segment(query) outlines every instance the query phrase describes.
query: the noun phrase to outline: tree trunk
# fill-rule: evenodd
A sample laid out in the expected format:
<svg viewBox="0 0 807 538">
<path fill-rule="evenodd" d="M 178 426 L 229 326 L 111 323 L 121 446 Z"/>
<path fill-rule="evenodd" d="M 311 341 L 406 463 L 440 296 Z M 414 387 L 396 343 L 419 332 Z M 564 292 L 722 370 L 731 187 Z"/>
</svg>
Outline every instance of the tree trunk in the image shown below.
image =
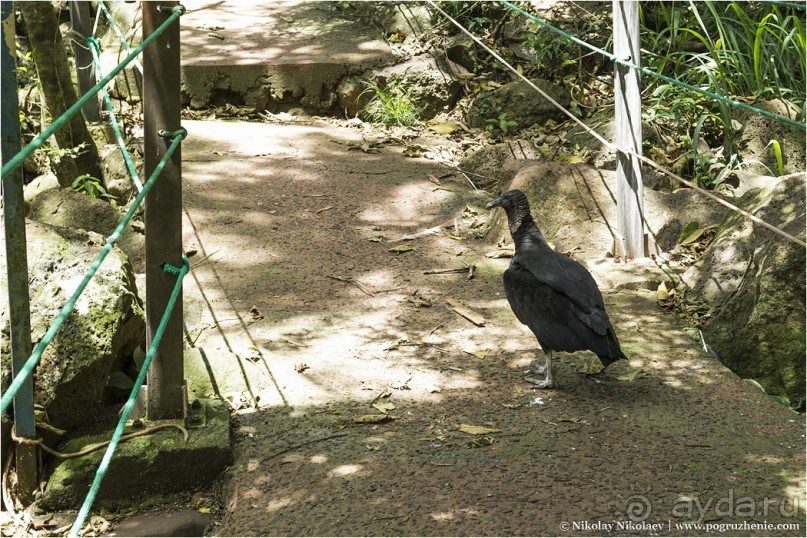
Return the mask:
<svg viewBox="0 0 807 538">
<path fill-rule="evenodd" d="M 79 99 L 73 84 L 69 65 L 56 11 L 50 2 L 37 1 L 35 2 L 15 2 L 16 6 L 23 15 L 33 59 L 37 69 L 43 94 L 53 122 Z M 81 114 L 75 114 L 68 123 L 54 134 L 58 147 L 66 151 L 84 144 L 78 156 L 64 156 L 53 167 L 61 186 L 69 187 L 78 175 L 87 174 L 102 181 L 102 171 L 97 147 L 89 132 Z"/>
</svg>

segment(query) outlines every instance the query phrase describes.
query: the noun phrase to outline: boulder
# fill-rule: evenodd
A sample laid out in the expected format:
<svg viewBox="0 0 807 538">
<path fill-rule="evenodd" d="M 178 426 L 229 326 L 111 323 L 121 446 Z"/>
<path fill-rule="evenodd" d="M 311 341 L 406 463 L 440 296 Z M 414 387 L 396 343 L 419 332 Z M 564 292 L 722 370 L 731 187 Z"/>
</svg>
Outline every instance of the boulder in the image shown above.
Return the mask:
<svg viewBox="0 0 807 538">
<path fill-rule="evenodd" d="M 783 162 L 783 173 L 788 174 L 805 171 L 805 130 L 782 122 L 772 118 L 765 117 L 744 109 L 735 109 L 733 118 L 740 123 L 741 127 L 736 138 L 736 144 L 747 170 L 759 174 L 779 174 L 775 153 L 771 141 L 776 140 L 781 147 Z M 801 109 L 783 99 L 774 100 L 757 102 L 753 105 L 765 111 L 798 120 Z"/>
<path fill-rule="evenodd" d="M 106 3 L 108 9 L 132 50 L 142 43 L 142 10 L 140 4 L 135 2 L 112 1 Z M 102 14 L 99 21 L 99 29 L 97 34 L 101 36 L 99 41 L 101 50 L 100 59 L 103 75 L 110 73 L 129 53 L 120 41 L 117 34 L 107 21 L 107 17 Z M 140 89 L 142 85 L 142 75 L 134 61 L 124 68 L 115 78 L 112 85 L 108 90 L 111 97 L 131 103 L 140 101 Z"/>
<path fill-rule="evenodd" d="M 133 271 L 124 253 L 113 247 L 77 302 L 51 344 L 47 347 L 35 372 L 35 402 L 43 406 L 52 425 L 62 429 L 72 429 L 86 422 L 102 402 L 106 384 L 111 371 L 120 367 L 138 345 L 145 346 L 145 326 L 142 303 L 137 295 Z M 106 242 L 98 234 L 73 231 L 30 221 L 26 229 L 29 268 L 32 342 L 38 343 L 82 280 L 89 267 Z M 2 323 L 3 387 L 9 382 L 8 346 L 9 339 L 7 298 L 4 293 L 0 299 L 0 312 Z M 6 282 L 0 282 L 1 289 L 6 289 Z M 0 278 L 5 281 L 4 271 Z"/>
<path fill-rule="evenodd" d="M 602 170 L 583 163 L 559 166 L 558 162 L 549 162 L 509 159 L 503 165 L 500 177 L 502 191 L 515 187 L 526 193 L 536 222 L 546 237 L 560 251 L 578 250 L 603 254 L 611 251 L 617 234 L 616 178 L 614 171 Z M 724 209 L 694 191 L 685 188 L 673 193 L 644 189 L 644 214 L 647 232 L 657 246 L 657 253 L 670 250 L 675 246 L 682 226 L 696 220 L 703 226 L 721 222 Z M 506 219 L 502 218 L 493 229 L 494 233 L 507 236 Z"/>
<path fill-rule="evenodd" d="M 524 163 L 516 163 L 511 161 L 538 161 L 542 159 L 541 153 L 530 141 L 522 140 L 514 140 L 503 143 L 488 145 L 475 152 L 462 160 L 459 166 L 463 171 L 472 172 L 474 182 L 479 188 L 493 192 L 501 192 L 503 183 L 510 179 L 504 169 L 511 169 Z"/>
<path fill-rule="evenodd" d="M 108 203 L 68 189 L 61 188 L 44 191 L 32 202 L 29 218 L 42 223 L 75 230 L 84 230 L 98 233 L 106 237 L 112 234 L 122 218 L 123 214 Z M 145 239 L 143 235 L 134 230 L 130 224 L 124 231 L 116 245 L 126 253 L 132 266 L 136 272 L 143 272 L 145 267 L 144 252 Z"/>
<path fill-rule="evenodd" d="M 447 69 L 441 68 L 430 54 L 423 54 L 414 57 L 404 62 L 375 71 L 371 76 L 385 85 L 399 85 L 406 88 L 411 99 L 417 107 L 420 119 L 431 119 L 439 113 L 450 109 L 456 102 L 460 95 L 461 85 L 450 73 Z"/>
<path fill-rule="evenodd" d="M 723 221 L 713 241 L 698 261 L 685 272 L 683 280 L 689 289 L 688 295 L 714 306 L 714 315 L 703 327 L 704 338 L 721 356 L 724 363 L 742 377 L 755 379 L 770 393 L 788 398 L 794 403 L 805 398 L 805 249 L 737 214 L 731 213 Z M 807 174 L 799 173 L 780 178 L 767 186 L 750 190 L 736 202 L 739 207 L 797 237 L 805 238 L 805 184 Z"/>
<path fill-rule="evenodd" d="M 102 159 L 102 166 L 104 173 L 104 180 L 108 194 L 112 196 L 117 203 L 122 206 L 126 205 L 137 193 L 127 166 L 122 153 L 118 146 L 114 145 Z M 142 184 L 145 180 L 143 173 L 143 160 L 141 156 L 131 151 L 129 155 Z"/>
<path fill-rule="evenodd" d="M 549 119 L 559 120 L 567 117 L 562 112 L 524 81 L 520 80 L 506 84 L 492 91 L 475 98 L 470 107 L 466 116 L 466 121 L 470 126 L 485 128 L 486 120 L 499 118 L 503 113 L 506 120 L 518 122 L 510 129 L 514 131 L 536 124 L 542 123 Z M 570 94 L 564 88 L 546 80 L 535 78 L 530 81 L 564 107 L 569 108 L 571 100 Z"/>
</svg>

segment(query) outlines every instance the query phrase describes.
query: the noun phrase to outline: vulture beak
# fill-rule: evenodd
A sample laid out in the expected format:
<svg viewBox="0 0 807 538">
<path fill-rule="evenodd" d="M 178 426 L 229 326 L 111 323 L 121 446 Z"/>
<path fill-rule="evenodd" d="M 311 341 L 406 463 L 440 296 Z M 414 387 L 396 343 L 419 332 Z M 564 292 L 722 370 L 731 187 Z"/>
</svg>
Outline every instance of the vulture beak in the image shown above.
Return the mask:
<svg viewBox="0 0 807 538">
<path fill-rule="evenodd" d="M 500 198 L 496 198 L 488 203 L 485 207 L 487 208 L 485 209 L 491 209 L 496 207 L 500 207 Z"/>
</svg>

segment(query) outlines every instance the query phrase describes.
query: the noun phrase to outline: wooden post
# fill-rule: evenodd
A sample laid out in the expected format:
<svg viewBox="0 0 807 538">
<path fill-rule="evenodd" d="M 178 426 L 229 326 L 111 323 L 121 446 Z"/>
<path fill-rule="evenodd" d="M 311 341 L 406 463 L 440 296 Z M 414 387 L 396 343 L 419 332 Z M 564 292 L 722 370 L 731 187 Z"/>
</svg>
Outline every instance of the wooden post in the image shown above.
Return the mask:
<svg viewBox="0 0 807 538">
<path fill-rule="evenodd" d="M 147 326 L 147 348 L 153 339 L 176 281 L 176 276 L 165 272 L 162 267 L 165 262 L 179 268 L 182 264 L 181 173 L 181 150 L 176 150 L 145 199 L 146 322 Z M 171 142 L 160 135 L 161 131 L 174 131 L 180 129 L 180 27 L 178 21 L 163 32 L 143 53 L 144 167 L 146 177 L 150 177 Z M 185 403 L 183 357 L 183 306 L 181 293 L 147 375 L 147 417 L 151 420 L 176 419 L 184 418 Z M 179 5 L 176 1 L 142 2 L 143 18 L 143 40 L 147 38 L 171 13 L 159 9 Z"/>
<path fill-rule="evenodd" d="M 641 162 L 638 158 L 618 152 L 616 173 L 617 181 L 618 231 L 620 244 L 614 245 L 614 254 L 627 259 L 636 259 L 646 256 L 643 222 L 643 188 Z M 619 146 L 642 155 L 640 73 L 631 68 L 615 63 L 615 143 Z M 636 65 L 640 65 L 639 3 L 633 0 L 613 0 L 614 54 L 619 58 L 627 60 Z"/>
<path fill-rule="evenodd" d="M 79 96 L 83 96 L 97 83 L 93 55 L 84 41 L 92 34 L 92 22 L 90 16 L 90 1 L 84 0 L 73 0 L 69 2 L 70 8 L 71 25 L 73 31 L 72 40 L 75 59 L 79 92 Z M 82 108 L 82 113 L 86 121 L 91 122 L 100 121 L 99 101 L 97 97 L 87 102 Z"/>
<path fill-rule="evenodd" d="M 12 375 L 16 376 L 32 352 L 31 338 L 26 235 L 22 167 L 18 167 L 2 177 L 4 228 L 10 319 L 10 346 L 12 358 Z M 19 114 L 16 74 L 15 21 L 12 1 L 2 1 L 1 6 L 0 21 L 2 25 L 2 37 L 0 45 L 0 89 L 3 104 L 0 120 L 2 128 L 2 142 L 0 149 L 3 164 L 11 160 L 21 149 Z M 15 453 L 18 488 L 17 494 L 21 502 L 27 506 L 33 502 L 37 486 L 36 445 L 23 443 L 16 446 Z M 33 397 L 33 382 L 30 376 L 27 381 L 21 386 L 14 399 L 14 428 L 18 438 L 36 439 Z"/>
</svg>

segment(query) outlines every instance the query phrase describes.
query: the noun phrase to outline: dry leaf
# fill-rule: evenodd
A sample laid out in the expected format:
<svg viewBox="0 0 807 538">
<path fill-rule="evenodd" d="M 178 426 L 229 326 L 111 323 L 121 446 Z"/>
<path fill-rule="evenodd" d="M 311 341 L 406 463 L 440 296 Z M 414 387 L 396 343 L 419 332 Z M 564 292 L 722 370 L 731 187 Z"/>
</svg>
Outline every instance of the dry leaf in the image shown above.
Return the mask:
<svg viewBox="0 0 807 538">
<path fill-rule="evenodd" d="M 657 301 L 662 301 L 667 300 L 669 296 L 669 292 L 666 286 L 665 282 L 661 282 L 657 289 L 656 297 Z"/>
<path fill-rule="evenodd" d="M 616 376 L 616 380 L 631 382 L 642 378 L 647 377 L 651 374 L 640 369 L 641 370 L 636 370 L 628 373 Z"/>
<path fill-rule="evenodd" d="M 458 431 L 472 435 L 486 435 L 495 433 L 499 433 L 503 430 L 499 429 L 472 425 L 466 424 L 462 424 L 458 427 Z"/>
<path fill-rule="evenodd" d="M 398 245 L 400 246 L 393 247 L 389 249 L 388 250 L 397 254 L 398 254 L 415 250 L 415 248 L 410 245 Z"/>
<path fill-rule="evenodd" d="M 386 402 L 376 402 L 372 404 L 372 407 L 376 409 L 382 413 L 386 415 L 391 411 L 397 408 L 394 403 L 388 401 Z"/>
</svg>

